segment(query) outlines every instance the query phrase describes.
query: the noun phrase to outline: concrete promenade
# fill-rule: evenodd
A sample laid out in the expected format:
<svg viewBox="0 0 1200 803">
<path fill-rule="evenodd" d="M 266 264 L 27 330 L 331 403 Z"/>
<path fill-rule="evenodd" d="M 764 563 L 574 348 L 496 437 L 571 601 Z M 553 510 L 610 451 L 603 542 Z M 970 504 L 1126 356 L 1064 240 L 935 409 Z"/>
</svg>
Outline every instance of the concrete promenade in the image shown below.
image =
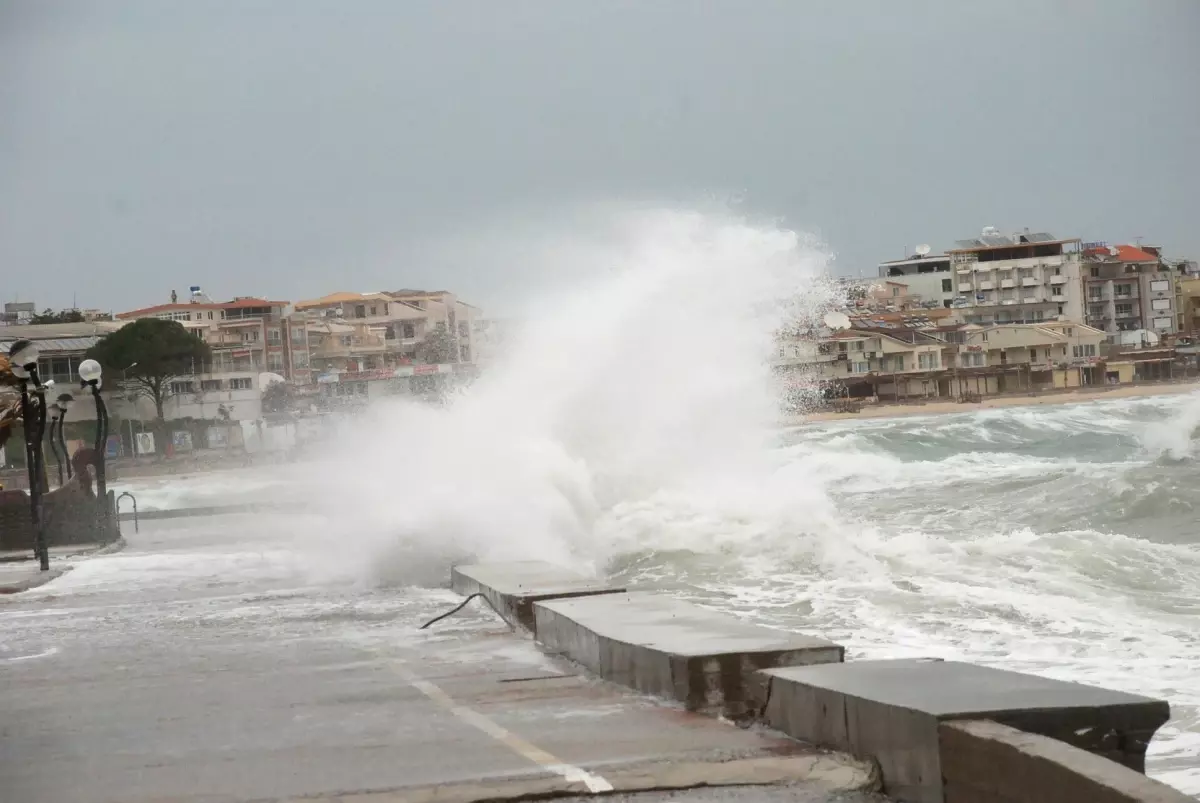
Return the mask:
<svg viewBox="0 0 1200 803">
<path fill-rule="evenodd" d="M 295 537 L 314 523 L 296 515 L 262 514 L 148 521 L 123 552 L 79 560 L 72 570 L 46 586 L 0 599 L 0 774 L 4 799 L 26 803 L 104 803 L 288 801 L 468 801 L 620 794 L 616 799 L 651 800 L 669 796 L 672 789 L 712 786 L 685 799 L 711 800 L 869 801 L 878 797 L 851 790 L 869 781 L 864 764 L 816 751 L 763 728 L 744 729 L 652 700 L 586 675 L 578 667 L 542 654 L 528 637 L 515 634 L 477 603 L 423 632 L 416 627 L 460 601 L 447 590 L 367 588 L 321 572 L 321 560 L 295 548 Z"/>
</svg>

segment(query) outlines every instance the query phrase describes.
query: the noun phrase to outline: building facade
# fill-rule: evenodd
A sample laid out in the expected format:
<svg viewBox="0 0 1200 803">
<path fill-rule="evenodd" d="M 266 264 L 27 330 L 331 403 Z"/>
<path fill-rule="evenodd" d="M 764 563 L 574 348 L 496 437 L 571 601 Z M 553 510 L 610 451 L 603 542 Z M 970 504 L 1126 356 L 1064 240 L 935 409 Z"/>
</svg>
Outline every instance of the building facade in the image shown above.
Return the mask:
<svg viewBox="0 0 1200 803">
<path fill-rule="evenodd" d="M 879 263 L 878 272 L 881 279 L 906 285 L 911 298 L 910 306 L 950 308 L 958 295 L 950 262 L 950 257 L 945 254 L 921 256 L 917 255 L 904 259 Z"/>
<path fill-rule="evenodd" d="M 210 364 L 195 366 L 190 374 L 172 381 L 171 395 L 164 407 L 164 414 L 169 418 L 195 417 L 209 419 L 228 416 L 235 420 L 253 420 L 261 417 L 262 374 L 270 373 L 299 384 L 307 384 L 311 379 L 307 332 L 303 320 L 290 320 L 290 302 L 241 297 L 225 302 L 200 301 L 194 296 L 191 302 L 174 302 L 117 314 L 118 320 L 126 322 L 143 318 L 153 318 L 176 321 L 199 336 L 212 350 Z M 143 405 L 138 406 L 143 415 L 154 416 L 142 409 Z"/>
<path fill-rule="evenodd" d="M 1023 233 L 1005 236 L 989 226 L 977 239 L 959 241 L 948 253 L 955 276 L 957 297 L 953 304 L 960 311 L 965 322 L 982 324 L 1031 323 L 1059 320 L 1084 321 L 1083 287 L 1081 281 L 1079 239 L 1058 239 L 1049 233 Z"/>
<path fill-rule="evenodd" d="M 1123 332 L 1149 331 L 1159 335 L 1172 334 L 1178 331 L 1175 275 L 1169 266 L 1164 263 L 1154 247 L 1140 248 L 1129 245 L 1110 246 L 1105 243 L 1090 243 L 1083 249 L 1083 279 L 1086 290 L 1086 323 L 1111 335 Z"/>
</svg>

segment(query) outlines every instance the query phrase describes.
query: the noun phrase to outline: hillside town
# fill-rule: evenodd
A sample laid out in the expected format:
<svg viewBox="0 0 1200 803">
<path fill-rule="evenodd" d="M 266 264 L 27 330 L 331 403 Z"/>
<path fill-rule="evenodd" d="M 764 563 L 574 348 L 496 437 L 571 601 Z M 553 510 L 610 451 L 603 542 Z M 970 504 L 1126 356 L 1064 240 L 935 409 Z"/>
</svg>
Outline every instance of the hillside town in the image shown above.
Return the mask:
<svg viewBox="0 0 1200 803">
<path fill-rule="evenodd" d="M 1167 258 L 1158 246 L 1083 241 L 1042 232 L 1003 234 L 991 227 L 938 255 L 921 245 L 905 258 L 878 264 L 875 277 L 834 279 L 842 309 L 780 336 L 772 365 L 796 403 L 812 407 L 814 387 L 827 403 L 916 402 L 932 399 L 971 401 L 990 396 L 1179 379 L 1195 374 L 1200 323 L 1200 274 L 1194 261 Z M 6 302 L 0 321 L 0 355 L 17 339 L 33 340 L 39 349 L 40 376 L 66 388 L 76 385 L 79 365 L 99 341 L 137 319 L 173 320 L 204 342 L 210 358 L 171 377 L 158 406 L 121 375 L 135 366 L 121 366 L 105 386 L 114 418 L 124 424 L 113 453 L 130 453 L 136 436 L 155 420 L 247 425 L 348 411 L 396 395 L 433 400 L 471 380 L 499 351 L 507 326 L 449 291 L 336 292 L 316 299 L 292 301 L 239 296 L 226 301 L 213 300 L 202 287 L 192 286 L 182 298 L 175 290 L 160 304 L 108 314 L 94 309 L 38 313 L 34 303 Z M 272 403 L 266 390 L 273 383 L 287 386 L 286 404 Z"/>
</svg>

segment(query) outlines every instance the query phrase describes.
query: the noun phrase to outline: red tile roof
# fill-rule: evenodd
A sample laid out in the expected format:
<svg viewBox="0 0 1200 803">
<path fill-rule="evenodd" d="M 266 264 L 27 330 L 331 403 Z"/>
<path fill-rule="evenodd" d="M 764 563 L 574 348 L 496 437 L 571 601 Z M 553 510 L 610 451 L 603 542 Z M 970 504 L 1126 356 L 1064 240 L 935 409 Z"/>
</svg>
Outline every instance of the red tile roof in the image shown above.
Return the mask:
<svg viewBox="0 0 1200 803">
<path fill-rule="evenodd" d="M 1109 256 L 1116 261 L 1125 262 L 1157 262 L 1158 258 L 1152 254 L 1135 246 L 1124 244 L 1115 245 L 1118 253 L 1113 257 L 1108 247 L 1099 247 L 1086 249 L 1087 255 Z"/>
</svg>

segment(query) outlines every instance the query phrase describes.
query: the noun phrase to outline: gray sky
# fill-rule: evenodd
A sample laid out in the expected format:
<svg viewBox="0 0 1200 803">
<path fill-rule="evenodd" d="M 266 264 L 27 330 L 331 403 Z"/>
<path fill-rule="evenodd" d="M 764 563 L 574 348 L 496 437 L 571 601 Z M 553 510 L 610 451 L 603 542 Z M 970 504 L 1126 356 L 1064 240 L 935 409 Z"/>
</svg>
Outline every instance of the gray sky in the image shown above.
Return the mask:
<svg viewBox="0 0 1200 803">
<path fill-rule="evenodd" d="M 653 198 L 684 205 L 737 196 L 748 211 L 819 234 L 836 254 L 840 272 L 867 270 L 924 240 L 940 248 L 985 226 L 1041 228 L 1066 236 L 1163 244 L 1171 255 L 1200 257 L 1200 3 L 1195 0 L 889 0 L 850 2 L 786 0 L 528 0 L 194 0 L 0 0 L 0 298 L 121 310 L 158 302 L 196 282 L 217 298 L 254 294 L 293 300 L 341 291 L 438 286 L 486 305 L 500 303 L 521 281 L 520 267 L 430 256 L 430 240 L 463 238 L 498 217 L 543 214 L 576 202 Z"/>
</svg>

